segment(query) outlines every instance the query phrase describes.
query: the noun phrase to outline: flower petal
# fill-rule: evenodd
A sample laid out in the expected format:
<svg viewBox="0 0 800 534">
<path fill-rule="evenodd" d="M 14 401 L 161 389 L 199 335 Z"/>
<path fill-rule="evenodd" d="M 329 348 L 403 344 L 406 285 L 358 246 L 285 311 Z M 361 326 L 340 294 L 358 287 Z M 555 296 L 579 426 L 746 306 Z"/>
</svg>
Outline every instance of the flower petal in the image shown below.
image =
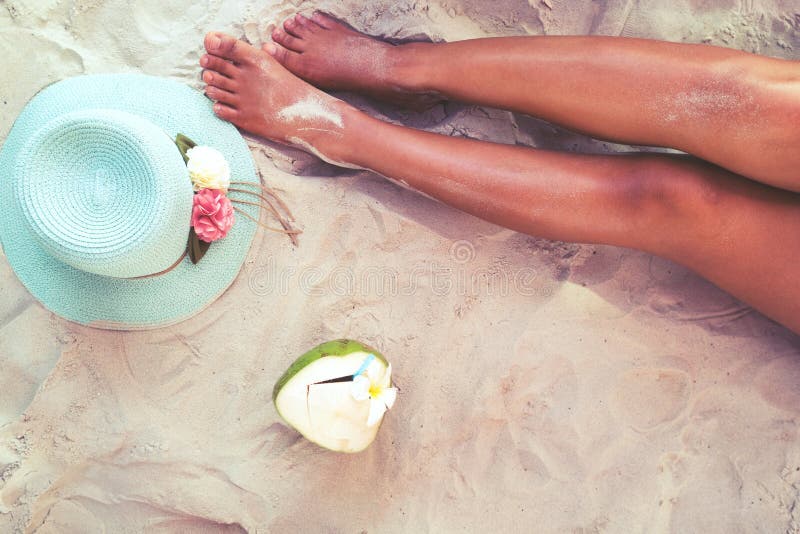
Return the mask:
<svg viewBox="0 0 800 534">
<path fill-rule="evenodd" d="M 378 400 L 379 400 L 385 404 L 387 409 L 391 409 L 396 401 L 398 391 L 396 387 L 384 388 Z"/>
<path fill-rule="evenodd" d="M 391 387 L 391 376 L 392 368 L 390 363 L 385 372 L 381 378 L 379 384 L 379 388 L 384 389 Z"/>
<path fill-rule="evenodd" d="M 370 382 L 366 376 L 360 375 L 355 377 L 351 386 L 351 394 L 356 401 L 362 401 L 370 398 L 370 394 L 369 396 Z"/>
<path fill-rule="evenodd" d="M 381 372 L 383 369 L 383 365 L 381 361 L 375 358 L 370 364 L 367 368 L 366 373 L 370 380 L 372 384 L 380 384 L 381 379 L 382 377 Z"/>
<path fill-rule="evenodd" d="M 385 404 L 381 401 L 373 398 L 370 402 L 370 409 L 367 424 L 368 427 L 371 427 L 378 423 L 387 409 Z"/>
<path fill-rule="evenodd" d="M 214 189 L 203 189 L 193 196 L 193 206 L 191 223 L 200 239 L 206 242 L 211 242 L 225 237 L 233 225 L 234 219 L 232 204 L 223 191 Z"/>
<path fill-rule="evenodd" d="M 195 191 L 199 191 L 203 189 L 216 189 L 227 190 L 230 184 L 230 168 L 222 153 L 213 148 L 205 146 L 194 146 L 185 153 L 188 159 L 187 166 Z"/>
</svg>

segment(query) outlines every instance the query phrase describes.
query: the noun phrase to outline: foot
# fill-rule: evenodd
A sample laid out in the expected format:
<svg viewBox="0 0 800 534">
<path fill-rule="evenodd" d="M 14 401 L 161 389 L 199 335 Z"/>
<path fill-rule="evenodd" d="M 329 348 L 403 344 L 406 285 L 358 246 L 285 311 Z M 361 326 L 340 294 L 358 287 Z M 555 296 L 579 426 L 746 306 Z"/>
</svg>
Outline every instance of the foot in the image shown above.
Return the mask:
<svg viewBox="0 0 800 534">
<path fill-rule="evenodd" d="M 304 80 L 322 89 L 361 92 L 392 103 L 417 109 L 425 109 L 443 100 L 439 95 L 419 93 L 408 86 L 408 69 L 400 76 L 405 50 L 403 46 L 395 46 L 375 39 L 352 29 L 324 14 L 317 12 L 310 18 L 298 14 L 288 19 L 271 34 L 277 46 L 269 52 L 287 69 Z"/>
<path fill-rule="evenodd" d="M 321 153 L 318 147 L 323 145 L 324 138 L 341 138 L 344 125 L 344 115 L 353 108 L 313 87 L 293 74 L 274 58 L 278 55 L 276 45 L 271 43 L 259 49 L 225 34 L 213 32 L 207 35 L 204 42 L 207 53 L 201 57 L 200 63 L 204 70 L 202 77 L 207 85 L 205 92 L 208 97 L 215 101 L 214 111 L 217 116 L 248 132 L 276 141 L 295 145 L 312 151 L 324 159 L 335 162 L 335 156 Z"/>
</svg>

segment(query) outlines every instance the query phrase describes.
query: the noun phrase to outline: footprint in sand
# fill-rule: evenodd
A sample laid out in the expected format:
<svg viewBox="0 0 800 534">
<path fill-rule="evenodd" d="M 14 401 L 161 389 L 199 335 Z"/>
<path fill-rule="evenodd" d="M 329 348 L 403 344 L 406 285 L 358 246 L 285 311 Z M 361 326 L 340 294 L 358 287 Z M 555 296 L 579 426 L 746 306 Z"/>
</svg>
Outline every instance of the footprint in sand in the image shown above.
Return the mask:
<svg viewBox="0 0 800 534">
<path fill-rule="evenodd" d="M 742 517 L 738 507 L 732 505 L 730 513 L 722 515 L 709 514 L 708 510 L 718 510 L 733 503 L 744 504 L 741 493 L 742 483 L 741 476 L 736 467 L 729 458 L 717 454 L 698 456 L 688 456 L 683 453 L 667 453 L 662 458 L 658 468 L 658 478 L 661 488 L 658 508 L 651 521 L 650 532 L 750 532 L 753 525 L 748 528 L 746 516 Z M 765 532 L 774 530 L 766 527 Z"/>
<path fill-rule="evenodd" d="M 7 311 L 0 305 L 0 384 L 0 429 L 17 419 L 30 404 L 43 382 L 56 364 L 62 352 L 66 347 L 57 338 L 58 333 L 48 326 L 49 312 L 29 301 Z M 0 461 L 0 472 L 3 465 Z M 20 332 L 27 333 L 20 336 Z"/>
<path fill-rule="evenodd" d="M 651 430 L 676 418 L 686 406 L 689 393 L 689 376 L 685 373 L 674 369 L 636 368 L 624 373 L 615 387 L 612 400 L 618 414 L 634 428 L 641 431 Z"/>
<path fill-rule="evenodd" d="M 36 58 L 36 68 L 31 68 L 29 63 L 23 62 L 6 61 L 3 66 L 7 70 L 0 79 L 0 140 L 4 139 L 13 124 L 10 118 L 16 116 L 33 94 L 55 81 L 81 73 L 84 69 L 82 58 L 74 51 L 63 47 L 57 43 L 28 31 L 7 28 L 0 31 L 0 58 L 15 58 L 19 57 Z"/>
<path fill-rule="evenodd" d="M 766 364 L 757 372 L 754 382 L 757 390 L 764 400 L 776 407 L 795 414 L 800 413 L 800 390 L 796 387 L 800 380 L 800 360 L 794 355 L 775 359 Z"/>
<path fill-rule="evenodd" d="M 208 14 L 216 11 L 218 2 L 200 1 L 189 3 L 172 0 L 137 0 L 132 3 L 132 18 L 142 35 L 146 35 L 150 42 L 168 45 L 176 34 L 180 33 L 193 26 L 193 22 L 200 27 L 208 18 Z"/>
<path fill-rule="evenodd" d="M 620 248 L 598 245 L 597 246 L 585 247 L 577 257 L 572 272 L 573 276 L 572 281 L 585 285 L 590 287 L 611 280 L 620 269 L 622 265 L 622 257 L 624 253 Z"/>
<path fill-rule="evenodd" d="M 210 26 L 225 27 L 224 19 L 217 18 L 223 0 L 199 0 L 192 2 L 177 0 L 91 1 L 58 2 L 72 7 L 60 17 L 68 31 L 83 45 L 92 50 L 86 55 L 95 69 L 113 70 L 112 65 L 128 65 L 155 75 L 183 76 L 186 81 L 192 82 L 198 75 L 197 63 L 199 47 L 202 36 Z M 124 23 L 120 21 L 120 12 L 126 13 Z M 39 52 L 36 57 L 50 57 Z"/>
</svg>

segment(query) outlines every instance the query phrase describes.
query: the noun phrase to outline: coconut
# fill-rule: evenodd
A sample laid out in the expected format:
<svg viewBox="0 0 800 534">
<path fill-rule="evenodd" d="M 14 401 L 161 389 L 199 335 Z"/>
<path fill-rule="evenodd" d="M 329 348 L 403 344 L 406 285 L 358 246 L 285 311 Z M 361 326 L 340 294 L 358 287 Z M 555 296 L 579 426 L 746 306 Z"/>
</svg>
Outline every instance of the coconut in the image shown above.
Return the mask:
<svg viewBox="0 0 800 534">
<path fill-rule="evenodd" d="M 387 409 L 393 403 L 395 391 L 389 377 L 388 384 L 378 384 L 376 377 L 384 377 L 391 370 L 388 361 L 376 350 L 357 341 L 343 339 L 323 343 L 300 356 L 287 370 L 274 386 L 273 400 L 279 414 L 285 422 L 311 441 L 330 450 L 349 453 L 362 451 L 374 441 L 383 419 L 382 407 L 372 405 L 385 402 Z M 371 408 L 381 415 L 369 424 Z M 354 384 L 356 376 L 360 376 L 360 384 Z M 361 396 L 354 392 L 363 386 Z"/>
</svg>

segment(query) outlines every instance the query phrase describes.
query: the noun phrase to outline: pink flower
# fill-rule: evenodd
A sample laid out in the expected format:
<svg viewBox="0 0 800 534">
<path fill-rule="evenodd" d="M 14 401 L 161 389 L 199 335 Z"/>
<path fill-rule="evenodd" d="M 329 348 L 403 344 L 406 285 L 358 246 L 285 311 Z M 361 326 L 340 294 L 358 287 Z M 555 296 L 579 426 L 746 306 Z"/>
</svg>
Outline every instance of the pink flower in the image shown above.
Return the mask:
<svg viewBox="0 0 800 534">
<path fill-rule="evenodd" d="M 203 189 L 194 195 L 191 225 L 199 239 L 206 242 L 213 242 L 226 236 L 234 222 L 234 210 L 230 201 L 221 190 L 209 189 Z"/>
</svg>

